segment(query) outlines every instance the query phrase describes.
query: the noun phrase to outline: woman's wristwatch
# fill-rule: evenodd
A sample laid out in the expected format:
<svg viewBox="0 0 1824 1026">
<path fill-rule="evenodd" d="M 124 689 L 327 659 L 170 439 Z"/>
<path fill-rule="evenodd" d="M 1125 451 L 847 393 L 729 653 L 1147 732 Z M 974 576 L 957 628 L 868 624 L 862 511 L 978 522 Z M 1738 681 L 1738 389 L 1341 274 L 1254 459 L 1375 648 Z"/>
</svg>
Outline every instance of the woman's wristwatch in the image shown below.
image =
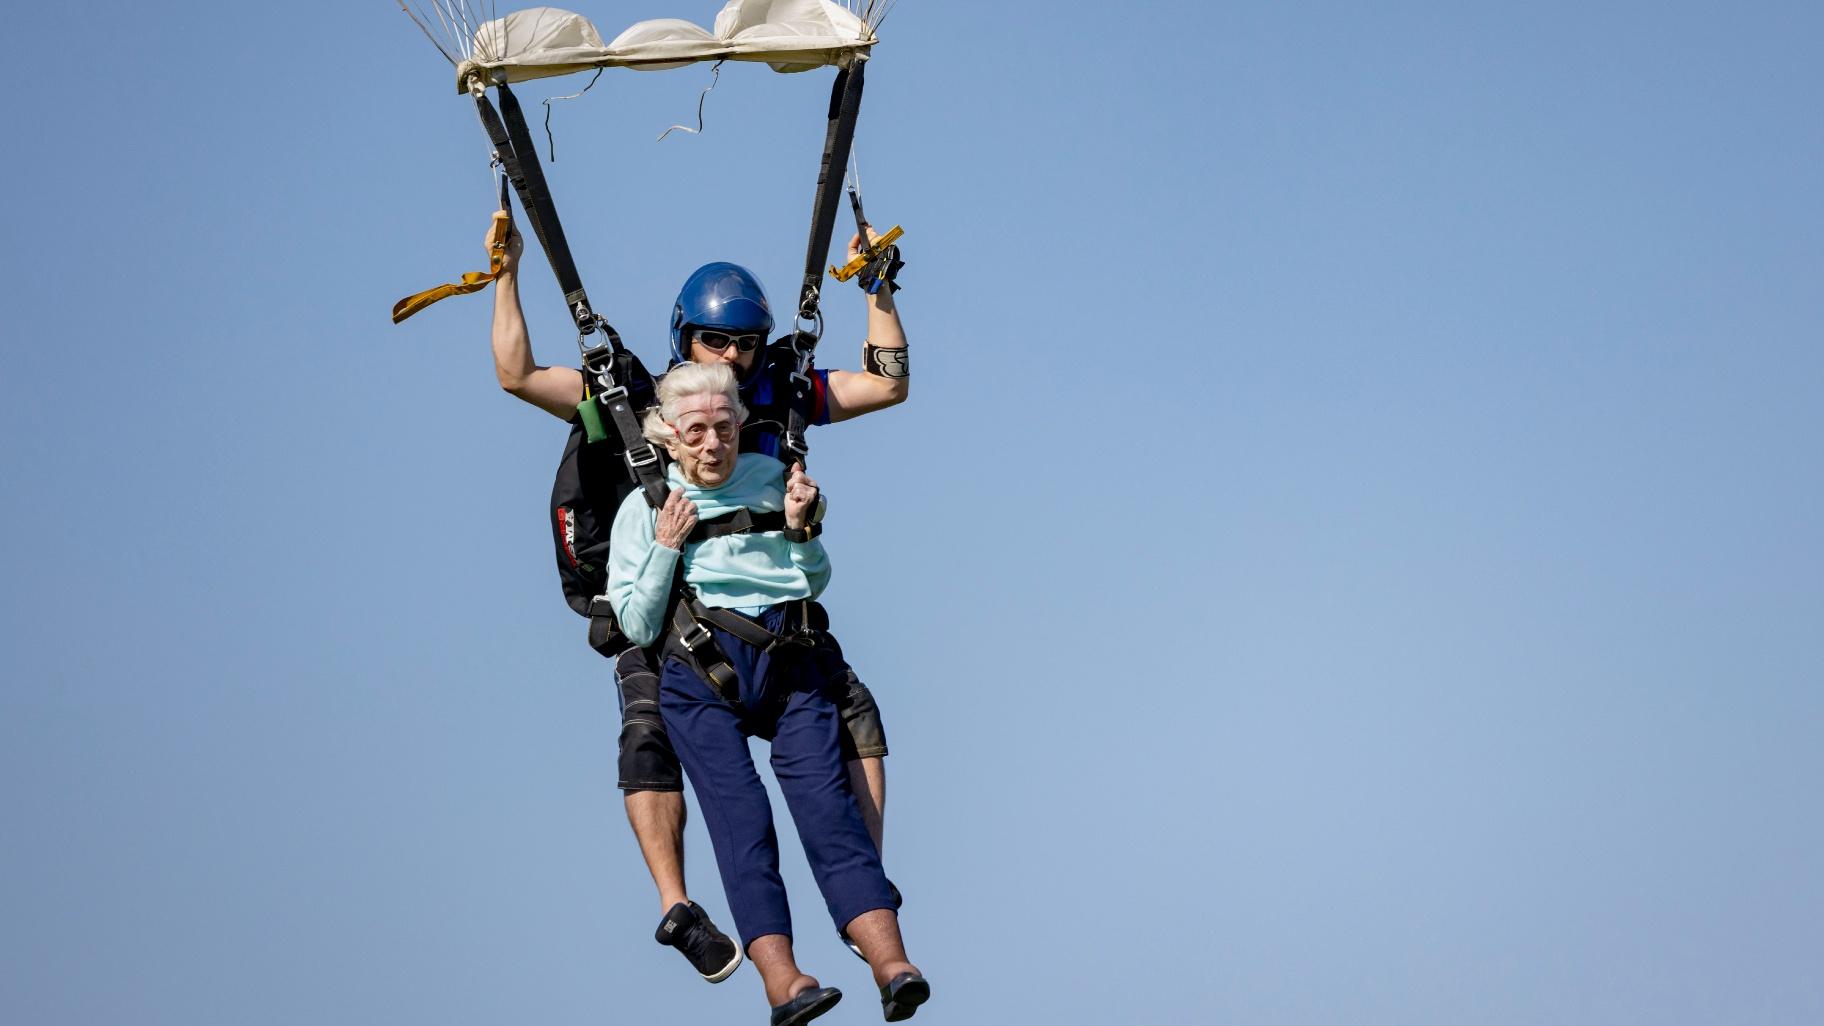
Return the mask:
<svg viewBox="0 0 1824 1026">
<path fill-rule="evenodd" d="M 826 511 L 825 497 L 819 493 L 815 504 L 809 512 L 807 528 L 794 528 L 787 526 L 783 532 L 788 541 L 796 543 L 807 543 L 821 534 L 823 521 Z"/>
</svg>

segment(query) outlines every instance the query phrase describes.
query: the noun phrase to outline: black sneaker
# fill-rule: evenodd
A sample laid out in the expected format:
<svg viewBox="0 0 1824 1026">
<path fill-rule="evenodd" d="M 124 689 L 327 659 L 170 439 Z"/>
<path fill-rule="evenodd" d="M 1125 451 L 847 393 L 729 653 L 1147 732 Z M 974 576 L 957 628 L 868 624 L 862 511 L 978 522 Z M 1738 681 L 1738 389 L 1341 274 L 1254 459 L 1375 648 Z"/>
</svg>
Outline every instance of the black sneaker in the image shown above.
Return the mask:
<svg viewBox="0 0 1824 1026">
<path fill-rule="evenodd" d="M 658 943 L 676 948 L 681 951 L 703 978 L 712 984 L 721 982 L 736 971 L 743 959 L 739 946 L 719 930 L 695 902 L 674 904 L 656 930 L 655 938 Z"/>
<path fill-rule="evenodd" d="M 853 941 L 845 930 L 839 930 L 839 937 L 843 944 L 859 959 L 866 963 L 866 957 L 858 945 Z M 903 899 L 898 889 L 889 879 L 887 883 L 894 909 L 897 910 L 903 903 Z"/>
</svg>

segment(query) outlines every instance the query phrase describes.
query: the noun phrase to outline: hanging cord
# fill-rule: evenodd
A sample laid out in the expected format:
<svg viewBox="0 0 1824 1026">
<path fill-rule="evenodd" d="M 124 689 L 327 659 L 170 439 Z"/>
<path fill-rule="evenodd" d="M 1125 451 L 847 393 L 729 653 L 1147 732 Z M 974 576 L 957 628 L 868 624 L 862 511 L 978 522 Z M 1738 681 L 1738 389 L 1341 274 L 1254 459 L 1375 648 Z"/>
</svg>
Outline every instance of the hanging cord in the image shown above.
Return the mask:
<svg viewBox="0 0 1824 1026">
<path fill-rule="evenodd" d="M 704 108 L 707 96 L 716 86 L 719 79 L 719 71 L 726 59 L 720 59 L 712 67 L 712 82 L 700 93 L 697 111 L 697 127 L 693 129 L 686 126 L 675 124 L 666 129 L 655 141 L 662 142 L 673 130 L 678 130 L 693 134 L 698 134 L 702 131 L 704 124 Z"/>
<path fill-rule="evenodd" d="M 547 98 L 542 102 L 545 108 L 544 127 L 547 134 L 549 161 L 555 163 L 555 152 L 554 139 L 551 128 L 552 104 L 554 100 L 569 100 L 578 98 L 590 90 L 602 74 L 603 68 L 597 68 L 595 74 L 587 85 L 579 92 L 567 95 Z"/>
</svg>

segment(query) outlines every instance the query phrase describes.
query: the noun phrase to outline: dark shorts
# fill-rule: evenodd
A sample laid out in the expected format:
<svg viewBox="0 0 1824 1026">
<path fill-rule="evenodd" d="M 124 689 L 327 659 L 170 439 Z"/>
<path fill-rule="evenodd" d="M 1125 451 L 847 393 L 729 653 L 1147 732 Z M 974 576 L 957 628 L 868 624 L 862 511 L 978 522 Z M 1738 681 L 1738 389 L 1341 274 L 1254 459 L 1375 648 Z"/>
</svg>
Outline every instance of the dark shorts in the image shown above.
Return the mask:
<svg viewBox="0 0 1824 1026">
<path fill-rule="evenodd" d="M 659 659 L 654 648 L 625 650 L 616 660 L 616 678 L 620 693 L 623 719 L 619 743 L 619 788 L 628 791 L 682 791 L 684 776 L 659 711 Z M 843 761 L 887 756 L 888 747 L 878 708 L 869 690 L 845 660 L 839 644 L 827 630 L 827 614 L 813 602 L 812 626 L 818 629 L 820 641 L 813 654 L 828 695 L 841 716 L 840 747 Z"/>
</svg>

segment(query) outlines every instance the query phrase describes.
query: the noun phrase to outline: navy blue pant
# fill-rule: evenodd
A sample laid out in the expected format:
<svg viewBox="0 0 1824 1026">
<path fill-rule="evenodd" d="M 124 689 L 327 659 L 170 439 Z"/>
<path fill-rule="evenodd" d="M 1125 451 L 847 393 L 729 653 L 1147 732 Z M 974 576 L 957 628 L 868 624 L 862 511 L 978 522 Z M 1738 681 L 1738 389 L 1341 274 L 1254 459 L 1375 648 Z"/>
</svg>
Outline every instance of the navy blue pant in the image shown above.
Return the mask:
<svg viewBox="0 0 1824 1026">
<path fill-rule="evenodd" d="M 896 907 L 874 845 L 855 802 L 839 746 L 840 718 L 810 649 L 788 644 L 768 654 L 712 627 L 715 638 L 736 671 L 742 711 L 725 702 L 683 660 L 667 656 L 660 673 L 660 710 L 674 749 L 692 785 L 715 850 L 724 889 L 744 950 L 757 938 L 772 934 L 792 935 L 790 913 L 779 869 L 778 841 L 767 796 L 748 749 L 749 734 L 770 740 L 773 772 L 790 811 L 813 874 L 838 930 L 866 911 Z M 783 607 L 772 607 L 757 621 L 776 634 L 782 626 Z"/>
</svg>

